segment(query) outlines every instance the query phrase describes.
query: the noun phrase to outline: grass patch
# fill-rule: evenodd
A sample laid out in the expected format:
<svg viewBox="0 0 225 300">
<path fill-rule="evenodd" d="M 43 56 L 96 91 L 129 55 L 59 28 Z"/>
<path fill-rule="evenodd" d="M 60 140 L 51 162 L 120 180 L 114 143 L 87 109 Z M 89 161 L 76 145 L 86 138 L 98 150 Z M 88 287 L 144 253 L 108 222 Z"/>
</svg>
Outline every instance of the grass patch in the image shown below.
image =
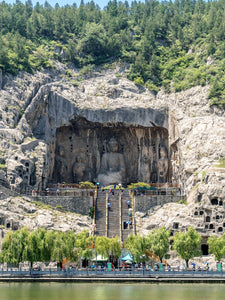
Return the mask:
<svg viewBox="0 0 225 300">
<path fill-rule="evenodd" d="M 0 170 L 2 170 L 6 171 L 7 170 L 7 166 L 4 164 L 0 164 Z"/>
<path fill-rule="evenodd" d="M 217 165 L 216 166 L 216 167 L 221 168 L 225 168 L 225 157 L 221 157 L 219 160 Z"/>
<path fill-rule="evenodd" d="M 187 202 L 186 199 L 182 199 L 177 202 L 179 204 L 185 204 L 186 206 Z"/>
</svg>

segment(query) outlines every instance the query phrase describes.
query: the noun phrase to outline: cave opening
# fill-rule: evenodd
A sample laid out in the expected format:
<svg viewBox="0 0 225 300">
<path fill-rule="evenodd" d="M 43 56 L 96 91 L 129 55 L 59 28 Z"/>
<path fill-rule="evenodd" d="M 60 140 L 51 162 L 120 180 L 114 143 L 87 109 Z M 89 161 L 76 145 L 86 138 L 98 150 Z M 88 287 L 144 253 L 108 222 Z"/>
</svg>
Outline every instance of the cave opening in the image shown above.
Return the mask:
<svg viewBox="0 0 225 300">
<path fill-rule="evenodd" d="M 211 199 L 211 204 L 214 205 L 218 205 L 218 198 L 215 198 Z"/>
<path fill-rule="evenodd" d="M 202 255 L 205 256 L 209 254 L 208 248 L 209 248 L 207 244 L 202 244 L 201 247 Z"/>
<path fill-rule="evenodd" d="M 52 170 L 50 174 L 49 182 L 56 183 L 79 183 L 80 181 L 103 182 L 107 183 L 107 178 L 112 181 L 110 183 L 120 183 L 126 185 L 132 182 L 162 183 L 171 181 L 171 167 L 169 155 L 168 138 L 168 130 L 162 127 L 158 127 L 128 126 L 122 123 L 114 123 L 106 124 L 90 122 L 83 118 L 79 118 L 68 126 L 64 126 L 57 129 L 54 158 L 52 160 Z M 115 150 L 111 150 L 113 146 Z M 118 173 L 121 173 L 119 178 Z"/>
</svg>

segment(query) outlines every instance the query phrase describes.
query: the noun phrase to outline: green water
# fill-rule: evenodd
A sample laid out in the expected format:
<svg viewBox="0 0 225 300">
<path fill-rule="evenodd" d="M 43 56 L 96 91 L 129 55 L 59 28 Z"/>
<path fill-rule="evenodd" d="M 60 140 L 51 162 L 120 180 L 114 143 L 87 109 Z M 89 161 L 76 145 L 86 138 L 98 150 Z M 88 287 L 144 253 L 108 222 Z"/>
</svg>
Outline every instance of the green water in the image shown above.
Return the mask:
<svg viewBox="0 0 225 300">
<path fill-rule="evenodd" d="M 44 300 L 140 300 L 148 299 L 151 300 L 196 300 L 196 299 L 211 300 L 225 299 L 225 285 L 219 284 L 107 284 L 93 283 L 91 284 L 59 283 L 0 283 L 0 300 Z"/>
</svg>

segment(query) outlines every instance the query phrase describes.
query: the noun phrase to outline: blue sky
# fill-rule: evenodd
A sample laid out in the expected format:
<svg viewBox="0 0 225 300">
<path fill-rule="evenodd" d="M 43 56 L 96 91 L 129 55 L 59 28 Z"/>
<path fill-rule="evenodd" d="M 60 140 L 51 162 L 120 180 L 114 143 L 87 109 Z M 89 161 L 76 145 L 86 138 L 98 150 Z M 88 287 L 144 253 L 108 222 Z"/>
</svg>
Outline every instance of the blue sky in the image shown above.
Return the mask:
<svg viewBox="0 0 225 300">
<path fill-rule="evenodd" d="M 71 4 L 76 3 L 79 7 L 80 1 L 81 0 L 48 0 L 48 3 L 54 7 L 54 6 L 57 2 L 60 6 L 69 5 L 73 5 Z M 104 8 L 106 6 L 109 1 L 110 0 L 94 0 L 94 2 L 100 6 L 102 8 Z M 32 0 L 33 5 L 35 5 L 37 1 L 38 2 L 41 4 L 44 4 L 45 0 L 35 1 L 37 0 Z M 6 3 L 8 3 L 12 4 L 16 2 L 16 0 L 5 0 Z M 89 0 L 84 0 L 84 4 L 85 3 L 89 2 Z M 133 0 L 128 0 L 129 5 L 132 1 Z M 25 3 L 26 0 L 21 0 L 21 2 Z M 1 3 L 2 1 L 0 0 L 0 1 Z M 123 0 L 121 1 L 124 2 Z"/>
</svg>

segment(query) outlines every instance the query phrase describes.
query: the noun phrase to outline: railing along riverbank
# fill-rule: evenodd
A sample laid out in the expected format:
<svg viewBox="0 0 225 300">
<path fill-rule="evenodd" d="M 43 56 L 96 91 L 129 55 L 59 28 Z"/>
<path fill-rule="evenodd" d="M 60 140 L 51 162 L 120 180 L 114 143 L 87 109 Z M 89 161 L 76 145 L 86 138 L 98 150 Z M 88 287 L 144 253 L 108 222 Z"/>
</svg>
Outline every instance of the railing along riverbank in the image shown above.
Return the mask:
<svg viewBox="0 0 225 300">
<path fill-rule="evenodd" d="M 181 271 L 173 270 L 164 270 L 158 271 L 150 269 L 132 269 L 128 270 L 122 269 L 115 269 L 111 271 L 108 271 L 104 269 L 94 269 L 96 270 L 88 269 L 67 269 L 69 270 L 62 269 L 58 269 L 36 270 L 30 269 L 22 270 L 18 268 L 12 268 L 8 269 L 0 269 L 0 281 L 47 281 L 82 281 L 82 279 L 86 281 L 90 280 L 115 282 L 120 281 L 120 282 L 127 281 L 153 281 L 176 282 L 225 282 L 225 271 L 205 270 L 196 271 L 190 270 L 179 270 Z"/>
</svg>

